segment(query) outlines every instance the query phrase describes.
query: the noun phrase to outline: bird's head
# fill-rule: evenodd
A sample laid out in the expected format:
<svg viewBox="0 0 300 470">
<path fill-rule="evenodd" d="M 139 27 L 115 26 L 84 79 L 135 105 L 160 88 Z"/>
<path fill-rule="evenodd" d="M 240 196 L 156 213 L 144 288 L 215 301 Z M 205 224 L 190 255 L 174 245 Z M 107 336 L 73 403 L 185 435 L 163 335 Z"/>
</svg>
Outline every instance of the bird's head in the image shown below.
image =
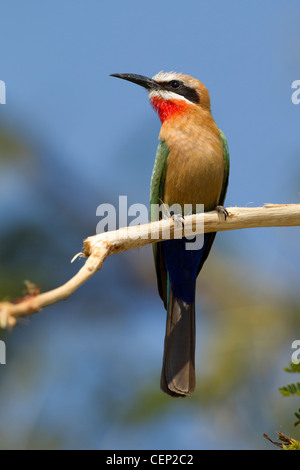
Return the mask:
<svg viewBox="0 0 300 470">
<path fill-rule="evenodd" d="M 189 110 L 195 109 L 195 107 L 204 109 L 210 111 L 210 98 L 207 88 L 198 80 L 190 76 L 172 72 L 160 72 L 152 78 L 149 78 L 141 75 L 124 73 L 122 74 L 112 74 L 111 76 L 127 80 L 137 84 L 147 89 L 149 98 L 153 108 L 157 111 L 162 122 Z"/>
</svg>

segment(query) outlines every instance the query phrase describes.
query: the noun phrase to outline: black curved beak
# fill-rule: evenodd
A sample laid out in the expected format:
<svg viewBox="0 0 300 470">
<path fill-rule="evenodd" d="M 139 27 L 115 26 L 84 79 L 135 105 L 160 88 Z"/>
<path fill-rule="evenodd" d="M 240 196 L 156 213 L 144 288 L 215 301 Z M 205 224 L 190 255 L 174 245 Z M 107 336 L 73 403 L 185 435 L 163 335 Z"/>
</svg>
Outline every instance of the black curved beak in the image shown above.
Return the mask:
<svg viewBox="0 0 300 470">
<path fill-rule="evenodd" d="M 158 83 L 153 80 L 153 79 L 140 75 L 136 74 L 125 73 L 121 73 L 119 74 L 112 74 L 109 76 L 120 78 L 125 80 L 130 81 L 143 87 L 147 89 L 148 90 L 158 89 L 159 87 Z"/>
</svg>

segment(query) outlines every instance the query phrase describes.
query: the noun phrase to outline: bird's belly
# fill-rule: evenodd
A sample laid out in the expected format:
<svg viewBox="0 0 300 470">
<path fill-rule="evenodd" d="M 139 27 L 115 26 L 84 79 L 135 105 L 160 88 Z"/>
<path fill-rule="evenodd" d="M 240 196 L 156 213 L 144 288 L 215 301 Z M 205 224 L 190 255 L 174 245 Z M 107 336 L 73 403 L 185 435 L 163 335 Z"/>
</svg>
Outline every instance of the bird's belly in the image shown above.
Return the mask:
<svg viewBox="0 0 300 470">
<path fill-rule="evenodd" d="M 196 152 L 193 151 L 189 152 L 171 151 L 167 158 L 165 178 L 163 202 L 169 205 L 178 204 L 182 206 L 185 204 L 192 204 L 194 213 L 196 204 L 204 204 L 205 212 L 214 209 L 219 203 L 224 177 L 224 161 L 222 152 L 215 152 L 214 147 L 208 147 L 206 151 Z"/>
</svg>

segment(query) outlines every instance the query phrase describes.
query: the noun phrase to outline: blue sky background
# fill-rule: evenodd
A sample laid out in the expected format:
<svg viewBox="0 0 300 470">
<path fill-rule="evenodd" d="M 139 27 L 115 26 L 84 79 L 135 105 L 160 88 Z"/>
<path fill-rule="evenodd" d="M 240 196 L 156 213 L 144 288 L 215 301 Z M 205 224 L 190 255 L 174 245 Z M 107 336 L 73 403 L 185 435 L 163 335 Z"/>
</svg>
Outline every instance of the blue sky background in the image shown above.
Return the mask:
<svg viewBox="0 0 300 470">
<path fill-rule="evenodd" d="M 299 2 L 274 0 L 254 1 L 158 1 L 146 2 L 55 1 L 49 2 L 10 0 L 1 3 L 0 58 L 0 77 L 7 85 L 7 105 L 0 105 L 0 125 L 11 130 L 32 149 L 29 156 L 2 163 L 0 178 L 0 230 L 3 236 L 17 232 L 23 224 L 39 225 L 55 246 L 48 256 L 34 258 L 35 237 L 30 250 L 15 256 L 12 267 L 25 275 L 27 266 L 44 265 L 42 278 L 50 288 L 67 279 L 80 265 L 66 267 L 73 255 L 81 249 L 82 239 L 94 233 L 97 222 L 96 209 L 100 203 L 115 203 L 120 195 L 128 195 L 128 203 L 148 203 L 150 178 L 155 155 L 160 124 L 148 103 L 144 89 L 108 77 L 113 72 L 129 72 L 152 76 L 161 70 L 187 73 L 200 79 L 210 90 L 213 116 L 227 137 L 231 156 L 230 183 L 226 201 L 227 206 L 261 205 L 265 203 L 300 203 L 300 106 L 291 104 L 292 82 L 300 77 L 300 58 Z M 2 401 L 0 423 L 11 423 L 4 447 L 32 447 L 43 445 L 53 448 L 85 447 L 120 448 L 186 448 L 193 447 L 216 448 L 219 444 L 217 429 L 205 413 L 195 415 L 191 405 L 172 406 L 165 419 L 150 419 L 142 424 L 123 427 L 124 396 L 133 396 L 126 372 L 137 366 L 138 382 L 147 381 L 146 367 L 159 375 L 163 339 L 164 311 L 155 289 L 150 249 L 107 260 L 106 273 L 102 272 L 67 303 L 53 307 L 15 330 L 6 340 L 9 344 L 8 365 L 0 370 Z M 238 266 L 246 283 L 260 277 L 277 292 L 299 299 L 299 228 L 249 230 L 224 233 L 217 236 L 215 253 L 226 253 L 228 260 Z M 242 433 L 233 426 L 223 442 L 224 448 L 262 446 L 254 430 Z M 115 414 L 108 430 L 108 412 L 103 398 L 107 393 L 104 383 L 114 384 L 114 370 L 118 371 L 122 385 L 115 397 L 121 411 Z M 103 301 L 108 312 L 112 301 L 114 314 L 95 320 L 93 328 L 84 322 L 87 296 L 92 301 L 88 308 L 97 319 L 97 305 Z M 26 350 L 26 373 L 34 376 L 27 386 L 26 402 L 18 386 L 21 349 Z M 35 354 L 41 356 L 39 366 L 31 363 L 30 343 Z M 136 284 L 142 275 L 148 285 L 139 293 Z M 143 367 L 134 365 L 140 354 L 143 347 Z M 90 404 L 97 390 L 99 409 Z M 45 435 L 44 444 L 39 444 L 35 435 Z M 49 438 L 58 428 L 61 432 L 60 438 Z M 110 347 L 116 334 L 116 345 L 112 354 Z M 15 413 L 21 423 L 13 425 Z M 178 416 L 182 425 L 176 433 Z M 143 270 L 139 257 L 147 262 Z M 237 403 L 243 403 L 243 396 L 238 396 Z M 106 301 L 96 297 L 106 294 Z M 128 344 L 129 331 L 134 332 Z M 282 364 L 288 361 L 288 350 Z M 131 263 L 139 266 L 131 271 Z"/>
</svg>

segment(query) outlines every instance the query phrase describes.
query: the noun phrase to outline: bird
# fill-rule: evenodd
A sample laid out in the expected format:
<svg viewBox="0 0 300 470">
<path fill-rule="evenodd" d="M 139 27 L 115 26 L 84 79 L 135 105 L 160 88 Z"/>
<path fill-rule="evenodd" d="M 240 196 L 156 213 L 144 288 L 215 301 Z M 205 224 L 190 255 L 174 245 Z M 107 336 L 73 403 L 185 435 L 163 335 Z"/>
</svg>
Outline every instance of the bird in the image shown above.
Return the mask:
<svg viewBox="0 0 300 470">
<path fill-rule="evenodd" d="M 191 76 L 180 73 L 162 71 L 151 78 L 142 75 L 127 73 L 110 74 L 111 76 L 132 82 L 146 89 L 153 109 L 157 112 L 161 122 L 158 146 L 150 186 L 150 205 L 163 203 L 170 207 L 174 204 L 191 204 L 194 212 L 197 204 L 203 204 L 205 212 L 215 210 L 227 217 L 228 213 L 223 206 L 227 190 L 229 177 L 229 152 L 227 140 L 224 134 L 217 126 L 212 115 L 209 91 L 203 83 Z M 208 256 L 217 233 L 205 233 L 202 248 L 197 250 L 186 250 L 186 237 L 153 243 L 153 251 L 157 278 L 158 290 L 167 312 L 163 359 L 160 384 L 162 391 L 173 397 L 186 397 L 194 392 L 196 383 L 195 364 L 195 299 L 196 279 Z"/>
</svg>

